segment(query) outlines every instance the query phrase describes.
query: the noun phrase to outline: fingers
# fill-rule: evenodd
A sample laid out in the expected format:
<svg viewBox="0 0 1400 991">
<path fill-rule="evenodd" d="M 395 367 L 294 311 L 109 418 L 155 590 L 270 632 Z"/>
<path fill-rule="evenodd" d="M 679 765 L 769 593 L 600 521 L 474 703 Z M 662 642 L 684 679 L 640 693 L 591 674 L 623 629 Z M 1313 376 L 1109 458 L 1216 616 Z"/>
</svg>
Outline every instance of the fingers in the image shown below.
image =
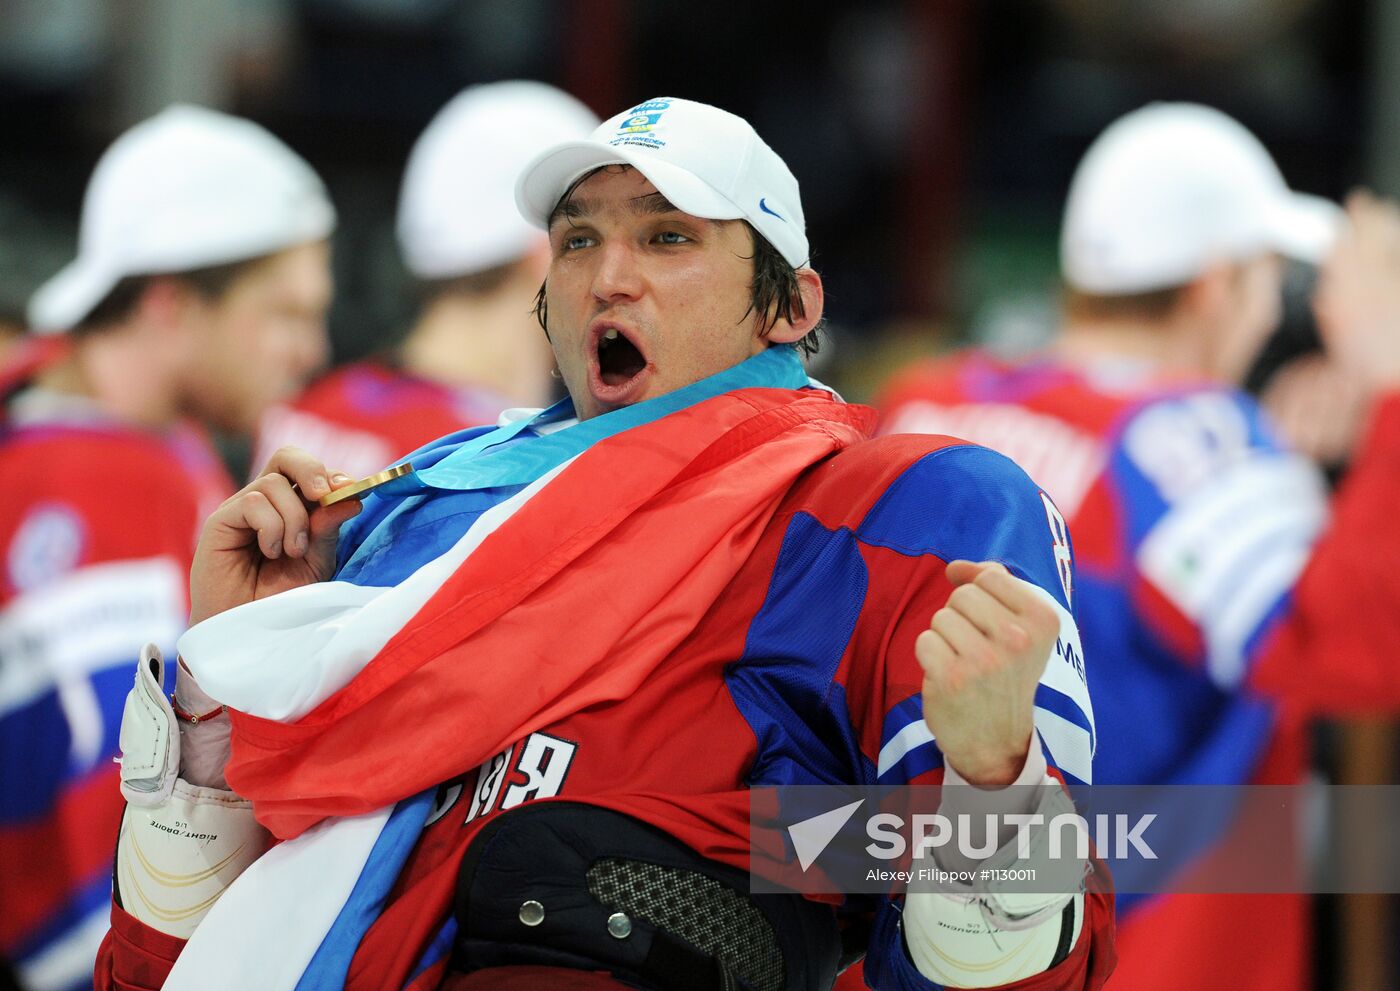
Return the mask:
<svg viewBox="0 0 1400 991">
<path fill-rule="evenodd" d="M 956 655 L 973 660 L 982 660 L 989 653 L 994 634 L 981 630 L 962 612 L 950 604 L 936 611 L 932 619 L 930 628 L 941 636 Z"/>
<path fill-rule="evenodd" d="M 286 527 L 283 518 L 266 496 L 259 490 L 243 492 L 238 499 L 236 510 L 240 517 L 233 522 L 253 532 L 263 556 L 276 559 L 282 555 Z"/>
<path fill-rule="evenodd" d="M 955 560 L 947 564 L 946 575 L 951 584 L 959 586 L 972 582 L 983 572 L 989 570 L 997 570 L 1006 571 L 1005 566 L 997 562 L 992 561 L 984 562 L 974 562 L 966 560 Z"/>
<path fill-rule="evenodd" d="M 286 446 L 275 453 L 257 478 L 225 504 L 224 526 L 253 532 L 261 553 L 270 560 L 283 556 L 301 558 L 308 554 L 316 541 L 329 541 L 333 545 L 339 525 L 359 511 L 359 502 L 351 500 L 337 511 L 320 517 L 313 530 L 311 512 L 320 497 L 352 481 L 345 473 L 326 469 L 319 459 L 300 449 Z"/>
<path fill-rule="evenodd" d="M 1400 387 L 1400 336 L 1395 332 L 1400 323 L 1400 206 L 1359 190 L 1347 198 L 1346 220 L 1322 268 L 1312 302 L 1318 328 L 1329 355 L 1359 384 L 1365 397 Z"/>
<path fill-rule="evenodd" d="M 957 655 L 980 664 L 992 664 L 998 656 L 1018 657 L 1030 649 L 1034 641 L 1020 616 L 975 584 L 956 589 L 946 605 L 935 613 L 930 628 L 939 633 Z"/>
<path fill-rule="evenodd" d="M 1337 252 L 1388 264 L 1400 257 L 1400 207 L 1392 200 L 1379 198 L 1366 189 L 1359 189 L 1349 194 L 1345 206 L 1348 221 L 1338 236 Z"/>
<path fill-rule="evenodd" d="M 976 582 L 955 587 L 944 608 L 955 610 L 981 632 L 989 636 L 994 636 L 999 625 L 1010 619 L 1015 615 Z"/>
<path fill-rule="evenodd" d="M 950 582 L 956 586 L 944 608 L 954 609 L 984 634 L 1018 652 L 1028 646 L 1026 640 L 1037 641 L 1059 633 L 1059 617 L 1056 611 L 1032 585 L 1014 576 L 999 562 L 954 561 L 948 564 L 946 572 Z"/>
<path fill-rule="evenodd" d="M 959 560 L 947 564 L 946 575 L 956 589 L 971 583 L 986 593 L 1017 616 L 1027 616 L 1039 619 L 1054 615 L 1053 611 L 1033 589 L 1029 583 L 1012 575 L 1002 563 L 993 561 L 973 562 Z"/>
<path fill-rule="evenodd" d="M 269 553 L 266 547 L 262 548 L 266 556 L 276 558 L 282 551 L 295 558 L 304 555 L 309 545 L 307 508 L 299 494 L 293 490 L 287 478 L 279 474 L 263 475 L 249 486 L 255 493 L 262 496 L 276 513 L 280 521 L 280 544 L 274 553 Z M 258 543 L 263 544 L 261 530 Z"/>
<path fill-rule="evenodd" d="M 328 470 L 320 460 L 306 451 L 293 447 L 283 447 L 275 452 L 259 475 L 259 480 L 274 476 L 283 476 L 296 486 L 306 501 L 313 503 L 333 490 L 351 481 L 347 474 Z"/>
<path fill-rule="evenodd" d="M 363 503 L 357 499 L 348 499 L 328 507 L 318 508 L 311 513 L 309 523 L 310 547 L 307 554 L 324 558 L 328 554 L 332 564 L 336 550 L 340 527 L 360 512 Z"/>
</svg>

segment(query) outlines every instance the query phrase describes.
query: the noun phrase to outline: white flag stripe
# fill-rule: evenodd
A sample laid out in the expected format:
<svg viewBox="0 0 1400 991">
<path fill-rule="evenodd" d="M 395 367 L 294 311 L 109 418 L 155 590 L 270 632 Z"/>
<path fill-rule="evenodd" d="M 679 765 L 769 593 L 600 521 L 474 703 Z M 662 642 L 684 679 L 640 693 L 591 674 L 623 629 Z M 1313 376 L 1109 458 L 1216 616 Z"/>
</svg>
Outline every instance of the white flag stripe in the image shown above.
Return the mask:
<svg viewBox="0 0 1400 991">
<path fill-rule="evenodd" d="M 272 847 L 241 874 L 216 902 L 182 950 L 163 987 L 164 991 L 204 991 L 211 986 L 211 975 L 219 975 L 213 983 L 220 987 L 292 991 L 347 901 L 393 809 L 389 807 L 362 816 L 328 819 L 296 838 Z"/>
<path fill-rule="evenodd" d="M 486 511 L 450 549 L 393 587 L 368 587 L 337 581 L 305 586 L 240 606 L 204 621 L 179 639 L 179 651 L 207 694 L 239 710 L 281 722 L 300 718 L 348 683 L 400 631 L 468 557 L 495 530 L 571 463 L 571 459 L 550 471 L 522 491 Z"/>
<path fill-rule="evenodd" d="M 1208 616 L 1202 626 L 1207 646 L 1207 667 L 1213 679 L 1222 686 L 1231 687 L 1237 684 L 1245 673 L 1245 647 L 1263 619 L 1284 594 L 1295 584 L 1311 553 L 1310 543 L 1276 545 L 1251 568 L 1244 582 L 1229 591 L 1222 600 L 1222 607 Z"/>
<path fill-rule="evenodd" d="M 154 641 L 166 649 L 174 643 L 187 618 L 185 605 L 187 577 L 176 561 L 164 557 L 87 566 L 13 601 L 0 614 L 0 685 L 0 718 L 27 704 L 59 684 L 79 681 L 111 665 L 132 663 L 146 643 Z"/>
</svg>

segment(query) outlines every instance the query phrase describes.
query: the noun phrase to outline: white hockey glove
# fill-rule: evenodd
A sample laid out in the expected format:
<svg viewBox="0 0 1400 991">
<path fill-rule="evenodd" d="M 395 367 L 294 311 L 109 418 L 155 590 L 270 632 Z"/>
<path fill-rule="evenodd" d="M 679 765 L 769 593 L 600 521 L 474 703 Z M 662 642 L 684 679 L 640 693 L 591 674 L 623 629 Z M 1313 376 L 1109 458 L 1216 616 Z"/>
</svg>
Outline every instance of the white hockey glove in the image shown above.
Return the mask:
<svg viewBox="0 0 1400 991">
<path fill-rule="evenodd" d="M 999 831 L 1002 844 L 984 860 L 969 860 L 953 845 L 944 846 L 933 858 L 941 867 L 970 873 L 977 879 L 970 884 L 953 881 L 914 884 L 906 897 L 902 923 L 906 946 L 919 972 L 930 979 L 949 988 L 990 988 L 1026 978 L 1047 970 L 1075 946 L 1083 928 L 1085 860 L 1075 856 L 1049 857 L 1051 825 L 1061 815 L 1074 815 L 1075 806 L 1060 784 L 1046 774 L 1044 756 L 1033 742 L 1021 775 L 1011 789 L 986 791 L 969 787 L 952 768 L 947 769 L 942 812 L 967 814 L 970 825 L 982 822 L 987 814 L 996 814 L 1002 822 L 1013 822 L 1008 813 L 1040 816 L 1038 826 L 1029 817 L 1024 841 Z M 1038 891 L 1025 891 L 1026 883 L 998 879 L 1000 871 L 1016 877 L 1018 868 L 1034 866 Z M 986 835 L 976 835 L 976 847 L 982 848 Z"/>
<path fill-rule="evenodd" d="M 181 731 L 170 702 L 162 692 L 163 658 L 155 645 L 146 646 L 138 663 L 134 686 L 127 698 L 120 734 L 121 789 L 127 803 L 118 843 L 115 876 L 117 896 L 122 907 L 142 922 L 169 935 L 187 939 L 225 889 L 270 845 L 270 834 L 254 820 L 252 805 L 229 790 L 197 787 L 180 778 Z"/>
</svg>

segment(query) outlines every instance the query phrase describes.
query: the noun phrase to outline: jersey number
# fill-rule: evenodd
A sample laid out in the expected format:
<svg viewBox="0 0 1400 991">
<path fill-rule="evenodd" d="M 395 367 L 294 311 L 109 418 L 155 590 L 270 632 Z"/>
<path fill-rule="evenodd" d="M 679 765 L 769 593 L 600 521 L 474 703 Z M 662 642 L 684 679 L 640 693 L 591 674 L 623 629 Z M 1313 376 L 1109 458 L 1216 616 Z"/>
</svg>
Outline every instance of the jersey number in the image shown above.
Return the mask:
<svg viewBox="0 0 1400 991">
<path fill-rule="evenodd" d="M 518 760 L 511 762 L 516 746 L 508 747 L 481 765 L 474 776 L 474 786 L 468 798 L 465 822 L 470 822 L 496 809 L 505 810 L 535 799 L 553 797 L 560 794 L 578 746 L 575 742 L 537 731 L 529 736 L 520 748 Z M 461 797 L 465 785 L 473 779 L 469 773 L 465 781 L 460 778 L 441 788 L 427 824 L 435 822 L 448 812 Z M 505 786 L 509 778 L 523 779 Z"/>
<path fill-rule="evenodd" d="M 1067 525 L 1059 510 L 1045 493 L 1041 491 L 1040 495 L 1046 512 L 1053 543 L 1053 551 L 1057 570 L 1065 596 L 1066 604 L 1072 609 L 1072 590 L 1073 586 L 1072 561 Z"/>
</svg>

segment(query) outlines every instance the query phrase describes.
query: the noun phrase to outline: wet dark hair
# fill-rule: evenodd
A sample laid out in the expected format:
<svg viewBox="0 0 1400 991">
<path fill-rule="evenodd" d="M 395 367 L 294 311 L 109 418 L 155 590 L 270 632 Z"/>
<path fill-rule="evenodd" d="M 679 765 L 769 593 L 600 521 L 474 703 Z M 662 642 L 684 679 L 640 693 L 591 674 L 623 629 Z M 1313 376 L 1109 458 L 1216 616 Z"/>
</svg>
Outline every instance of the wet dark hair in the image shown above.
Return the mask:
<svg viewBox="0 0 1400 991">
<path fill-rule="evenodd" d="M 750 257 L 754 264 L 750 306 L 744 317 L 756 312 L 762 314 L 760 332 L 763 337 L 781 320 L 791 321 L 805 317 L 805 307 L 796 270 L 769 241 L 745 220 L 744 225 L 751 235 L 754 251 Z M 793 345 L 805 356 L 815 355 L 820 347 L 820 335 L 826 322 L 825 317 Z M 551 213 L 551 217 L 557 215 L 569 201 L 580 184 L 598 172 L 610 168 L 631 169 L 629 165 L 617 166 L 602 166 L 585 173 L 570 186 Z M 548 335 L 547 318 L 546 282 L 541 284 L 535 299 L 533 311 L 540 326 Z"/>
</svg>

